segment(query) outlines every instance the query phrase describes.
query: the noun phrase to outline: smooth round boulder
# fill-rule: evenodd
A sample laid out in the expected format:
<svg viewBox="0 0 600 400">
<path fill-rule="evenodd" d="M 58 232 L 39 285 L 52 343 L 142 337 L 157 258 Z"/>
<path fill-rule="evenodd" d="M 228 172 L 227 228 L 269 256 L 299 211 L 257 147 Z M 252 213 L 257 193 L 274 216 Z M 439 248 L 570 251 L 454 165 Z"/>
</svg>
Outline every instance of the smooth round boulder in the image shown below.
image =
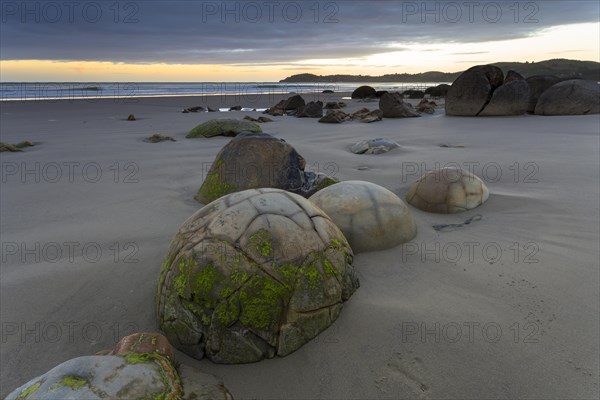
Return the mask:
<svg viewBox="0 0 600 400">
<path fill-rule="evenodd" d="M 436 213 L 448 214 L 460 212 L 475 208 L 484 203 L 489 198 L 489 190 L 483 181 L 473 174 L 459 168 L 447 167 L 440 169 L 430 171 L 421 176 L 410 188 L 406 197 L 409 204 L 424 211 Z"/>
<path fill-rule="evenodd" d="M 596 81 L 576 79 L 559 82 L 552 86 L 539 97 L 535 109 L 535 115 L 573 115 L 596 114 L 600 113 L 600 86 Z"/>
<path fill-rule="evenodd" d="M 342 231 L 350 244 L 352 250 L 356 253 L 380 250 L 391 248 L 413 239 L 416 235 L 416 224 L 406 204 L 392 192 L 385 188 L 369 182 L 361 181 L 345 181 L 333 185 L 318 192 L 308 199 L 324 211 L 325 211 Z"/>
<path fill-rule="evenodd" d="M 157 298 L 157 313 L 160 327 L 175 347 L 197 359 L 205 357 L 217 363 L 246 363 L 276 356 L 284 356 L 298 349 L 333 323 L 340 314 L 344 302 L 348 300 L 359 284 L 352 265 L 353 253 L 344 235 L 329 217 L 305 198 L 282 190 L 262 188 L 233 193 L 203 207 L 183 223 L 172 242 L 160 275 Z"/>
<path fill-rule="evenodd" d="M 351 97 L 353 99 L 362 99 L 375 98 L 377 93 L 377 92 L 374 88 L 370 86 L 365 85 L 359 87 L 352 92 Z"/>
</svg>

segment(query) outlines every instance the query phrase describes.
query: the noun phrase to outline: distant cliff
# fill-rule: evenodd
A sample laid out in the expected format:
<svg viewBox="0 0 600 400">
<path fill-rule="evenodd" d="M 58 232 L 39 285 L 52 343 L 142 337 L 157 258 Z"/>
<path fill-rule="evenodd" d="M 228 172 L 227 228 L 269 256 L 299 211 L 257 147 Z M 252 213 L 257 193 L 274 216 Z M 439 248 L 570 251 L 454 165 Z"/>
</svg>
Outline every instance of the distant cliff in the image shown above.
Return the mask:
<svg viewBox="0 0 600 400">
<path fill-rule="evenodd" d="M 596 81 L 600 81 L 600 63 L 592 61 L 583 61 L 563 59 L 554 59 L 534 63 L 504 62 L 492 63 L 501 68 L 505 73 L 509 70 L 513 70 L 526 77 L 534 75 L 550 74 L 562 77 L 568 77 L 588 79 Z M 413 74 L 404 73 L 394 74 L 388 74 L 379 76 L 361 75 L 329 75 L 299 74 L 288 77 L 279 81 L 283 83 L 336 82 L 409 82 L 452 82 L 459 76 L 461 72 L 450 73 L 435 71 Z"/>
</svg>

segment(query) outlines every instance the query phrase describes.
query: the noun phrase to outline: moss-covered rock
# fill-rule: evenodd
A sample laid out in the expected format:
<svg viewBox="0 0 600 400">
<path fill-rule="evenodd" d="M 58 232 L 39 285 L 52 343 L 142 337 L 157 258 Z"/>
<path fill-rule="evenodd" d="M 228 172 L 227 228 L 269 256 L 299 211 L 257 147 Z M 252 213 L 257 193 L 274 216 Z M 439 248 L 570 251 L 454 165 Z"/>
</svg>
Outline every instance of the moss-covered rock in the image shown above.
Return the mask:
<svg viewBox="0 0 600 400">
<path fill-rule="evenodd" d="M 219 363 L 239 363 L 252 362 L 277 355 L 284 356 L 294 351 L 326 328 L 336 319 L 343 304 L 359 285 L 352 264 L 353 254 L 343 234 L 325 214 L 301 196 L 277 189 L 256 189 L 229 194 L 205 206 L 189 218 L 180 228 L 171 245 L 159 279 L 157 299 L 157 313 L 160 326 L 175 347 L 196 358 L 207 357 Z"/>
<path fill-rule="evenodd" d="M 113 350 L 104 355 L 78 357 L 65 362 L 18 388 L 6 397 L 7 400 L 52 400 L 62 399 L 117 400 L 141 399 L 164 400 L 233 400 L 232 396 L 219 379 L 184 365 L 177 368 L 172 347 L 164 336 L 154 333 L 136 333 L 122 339 Z"/>
<path fill-rule="evenodd" d="M 227 194 L 248 189 L 263 188 L 276 188 L 286 190 L 307 197 L 311 195 L 321 188 L 339 181 L 322 173 L 305 171 L 305 160 L 292 146 L 283 140 L 264 133 L 248 133 L 244 132 L 227 144 L 217 155 L 195 197 L 198 202 L 206 204 Z"/>
<path fill-rule="evenodd" d="M 29 141 L 23 141 L 16 144 L 11 144 L 3 142 L 0 142 L 0 152 L 21 152 L 23 148 L 29 147 L 33 147 L 35 145 Z"/>
<path fill-rule="evenodd" d="M 243 132 L 253 132 L 257 133 L 262 131 L 261 127 L 255 123 L 246 120 L 228 119 L 213 119 L 199 125 L 194 128 L 187 134 L 186 138 L 194 138 L 203 137 L 208 138 L 216 136 L 225 136 L 234 137 Z"/>
</svg>

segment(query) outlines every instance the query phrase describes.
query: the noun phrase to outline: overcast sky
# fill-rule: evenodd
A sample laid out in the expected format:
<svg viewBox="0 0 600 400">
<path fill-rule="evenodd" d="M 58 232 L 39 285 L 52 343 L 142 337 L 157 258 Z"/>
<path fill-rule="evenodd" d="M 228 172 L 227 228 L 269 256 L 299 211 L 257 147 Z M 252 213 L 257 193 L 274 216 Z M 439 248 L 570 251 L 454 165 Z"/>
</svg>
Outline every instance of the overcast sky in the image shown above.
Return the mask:
<svg viewBox="0 0 600 400">
<path fill-rule="evenodd" d="M 600 9 L 598 1 L 464 1 L 448 2 L 368 1 L 243 1 L 236 2 L 208 1 L 73 1 L 28 2 L 3 0 L 0 42 L 2 60 L 45 60 L 79 62 L 86 61 L 132 64 L 158 64 L 220 65 L 287 70 L 284 76 L 304 70 L 329 68 L 333 73 L 356 69 L 357 60 L 366 61 L 373 74 L 378 74 L 378 55 L 392 54 L 400 60 L 402 51 L 410 57 L 427 52 L 445 51 L 445 57 L 455 55 L 456 65 L 422 65 L 422 71 L 437 69 L 456 70 L 467 61 L 514 61 L 494 58 L 486 43 L 530 39 L 563 26 L 587 26 L 588 32 L 571 44 L 578 57 L 572 57 L 568 54 L 557 54 L 556 58 L 585 58 L 598 61 L 598 23 L 600 19 Z M 3 62 L 2 81 L 12 77 L 11 63 Z M 534 60 L 537 52 L 544 50 L 549 55 L 551 49 L 519 49 L 521 53 L 526 50 Z M 397 67 L 407 66 L 408 72 L 414 72 L 415 62 L 398 62 Z M 389 58 L 380 64 L 390 67 Z"/>
</svg>

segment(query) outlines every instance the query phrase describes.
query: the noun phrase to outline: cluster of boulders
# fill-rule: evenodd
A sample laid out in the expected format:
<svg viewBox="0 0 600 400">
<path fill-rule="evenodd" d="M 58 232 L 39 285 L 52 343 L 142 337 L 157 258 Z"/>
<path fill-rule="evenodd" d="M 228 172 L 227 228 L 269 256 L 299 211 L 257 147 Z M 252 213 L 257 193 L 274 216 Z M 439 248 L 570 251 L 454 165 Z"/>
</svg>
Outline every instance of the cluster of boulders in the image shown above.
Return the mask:
<svg viewBox="0 0 600 400">
<path fill-rule="evenodd" d="M 527 112 L 539 115 L 575 115 L 600 113 L 600 86 L 597 82 L 578 79 L 571 79 L 565 80 L 551 75 L 533 76 L 526 79 L 516 71 L 508 71 L 505 77 L 501 69 L 492 65 L 479 65 L 471 68 L 460 75 L 454 82 L 448 91 L 446 98 L 445 109 L 447 115 L 466 116 L 498 116 L 521 115 Z"/>
<path fill-rule="evenodd" d="M 267 117 L 261 116 L 257 118 L 252 117 L 247 115 L 242 119 L 247 120 L 252 122 L 263 123 L 273 122 L 273 120 Z"/>
<path fill-rule="evenodd" d="M 274 116 L 281 116 L 286 115 L 290 116 L 314 118 L 320 118 L 323 114 L 323 102 L 319 101 L 313 101 L 306 103 L 302 96 L 298 95 L 294 95 L 289 98 L 280 101 L 280 102 L 264 111 L 264 113 Z"/>
<path fill-rule="evenodd" d="M 355 120 L 361 122 L 367 123 L 379 121 L 382 119 L 383 115 L 382 111 L 378 109 L 372 110 L 372 111 L 366 108 L 363 108 L 353 113 L 349 114 L 337 109 L 329 110 L 327 111 L 326 115 L 320 118 L 318 122 L 323 123 L 341 123 L 347 121 Z"/>
<path fill-rule="evenodd" d="M 111 400 L 149 399 L 171 400 L 234 400 L 220 379 L 200 371 L 190 366 L 178 364 L 175 358 L 175 351 L 165 336 L 155 333 L 136 333 L 121 339 L 114 349 L 100 352 L 93 356 L 83 356 L 65 361 L 44 374 L 31 380 L 8 395 L 5 400 L 46 400 L 69 399 Z"/>
<path fill-rule="evenodd" d="M 347 107 L 345 102 L 327 102 L 324 106 L 321 101 L 313 101 L 306 103 L 300 95 L 295 95 L 287 99 L 282 100 L 274 106 L 267 109 L 265 113 L 276 116 L 286 115 L 300 117 L 319 118 L 320 123 L 341 123 L 347 121 L 357 121 L 369 123 L 379 121 L 383 118 L 395 118 L 418 117 L 420 113 L 433 113 L 437 106 L 435 102 L 422 101 L 416 109 L 409 103 L 404 101 L 404 95 L 396 92 L 383 91 L 379 92 L 369 86 L 362 86 L 355 90 L 352 97 L 360 99 L 379 98 L 379 108 L 374 110 L 364 108 L 352 113 L 342 112 L 342 108 Z M 323 109 L 327 110 L 323 116 Z"/>
<path fill-rule="evenodd" d="M 336 320 L 345 302 L 360 285 L 352 264 L 353 254 L 390 248 L 411 240 L 416 236 L 416 223 L 407 205 L 391 191 L 369 182 L 357 181 L 340 182 L 324 175 L 305 171 L 305 161 L 289 143 L 266 134 L 243 132 L 230 141 L 217 155 L 195 199 L 205 205 L 183 224 L 172 242 L 159 279 L 157 299 L 157 310 L 160 327 L 174 346 L 195 358 L 206 357 L 217 363 L 245 363 L 289 354 L 308 342 Z M 415 182 L 407 197 L 407 202 L 424 211 L 450 213 L 465 211 L 480 205 L 488 199 L 489 192 L 481 180 L 465 171 L 450 168 L 427 174 Z M 380 154 L 400 146 L 392 139 L 374 139 L 355 144 L 350 151 L 361 154 Z"/>
</svg>

